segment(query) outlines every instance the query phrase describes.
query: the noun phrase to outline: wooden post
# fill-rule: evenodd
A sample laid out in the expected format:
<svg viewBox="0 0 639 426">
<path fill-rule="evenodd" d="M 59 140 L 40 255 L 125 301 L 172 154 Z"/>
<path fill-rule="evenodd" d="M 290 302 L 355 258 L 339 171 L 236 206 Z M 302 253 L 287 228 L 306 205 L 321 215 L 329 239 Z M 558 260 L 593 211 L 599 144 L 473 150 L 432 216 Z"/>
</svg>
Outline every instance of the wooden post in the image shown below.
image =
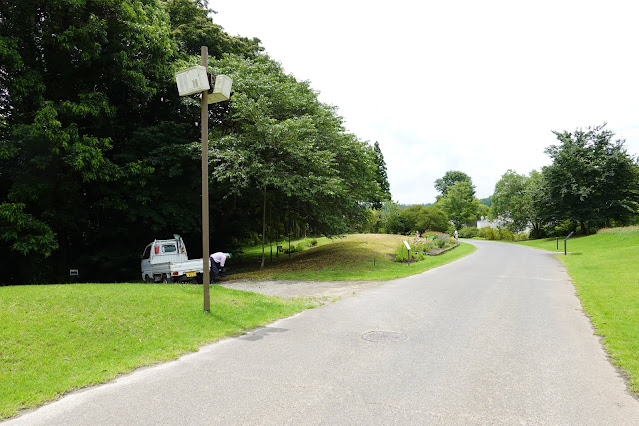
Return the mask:
<svg viewBox="0 0 639 426">
<path fill-rule="evenodd" d="M 209 244 L 209 218 L 208 161 L 208 91 L 203 91 L 201 98 L 201 128 L 202 150 L 202 231 L 203 253 L 203 303 L 205 312 L 210 312 L 210 294 L 209 289 L 210 285 Z M 207 68 L 208 50 L 207 46 L 201 46 L 201 65 Z"/>
</svg>

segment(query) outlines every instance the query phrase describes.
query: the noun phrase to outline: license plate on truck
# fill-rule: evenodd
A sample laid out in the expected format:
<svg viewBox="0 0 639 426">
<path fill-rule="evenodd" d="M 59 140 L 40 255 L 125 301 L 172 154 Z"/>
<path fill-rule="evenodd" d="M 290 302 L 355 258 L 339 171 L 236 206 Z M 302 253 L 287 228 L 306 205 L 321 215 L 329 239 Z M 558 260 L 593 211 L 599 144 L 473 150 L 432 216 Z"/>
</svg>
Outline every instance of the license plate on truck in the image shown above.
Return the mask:
<svg viewBox="0 0 639 426">
<path fill-rule="evenodd" d="M 196 272 L 194 271 L 188 271 L 187 273 L 186 271 L 186 276 L 189 277 L 196 277 Z"/>
</svg>

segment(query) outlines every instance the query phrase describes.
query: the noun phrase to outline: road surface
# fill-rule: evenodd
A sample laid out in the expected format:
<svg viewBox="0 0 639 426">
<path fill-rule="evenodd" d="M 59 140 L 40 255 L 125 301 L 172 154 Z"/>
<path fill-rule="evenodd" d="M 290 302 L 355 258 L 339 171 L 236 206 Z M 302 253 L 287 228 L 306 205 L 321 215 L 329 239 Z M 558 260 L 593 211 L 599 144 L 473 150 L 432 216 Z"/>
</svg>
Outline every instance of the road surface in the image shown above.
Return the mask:
<svg viewBox="0 0 639 426">
<path fill-rule="evenodd" d="M 284 319 L 242 336 L 207 346 L 177 361 L 139 370 L 105 385 L 81 391 L 7 422 L 12 425 L 277 424 L 435 424 L 639 425 L 639 401 L 627 392 L 625 382 L 608 360 L 575 295 L 575 291 L 561 263 L 550 253 L 513 245 L 478 241 L 478 250 L 470 256 L 425 273 L 375 286 L 348 298 Z"/>
</svg>

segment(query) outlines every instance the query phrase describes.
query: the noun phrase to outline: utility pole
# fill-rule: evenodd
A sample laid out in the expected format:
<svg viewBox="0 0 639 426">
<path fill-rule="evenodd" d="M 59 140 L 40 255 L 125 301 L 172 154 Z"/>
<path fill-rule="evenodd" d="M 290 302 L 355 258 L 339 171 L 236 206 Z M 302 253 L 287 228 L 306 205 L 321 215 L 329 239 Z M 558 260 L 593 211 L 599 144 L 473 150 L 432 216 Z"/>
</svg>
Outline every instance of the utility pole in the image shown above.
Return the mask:
<svg viewBox="0 0 639 426">
<path fill-rule="evenodd" d="M 201 102 L 201 129 L 202 151 L 202 233 L 203 255 L 203 303 L 205 312 L 210 312 L 210 273 L 209 256 L 210 252 L 209 243 L 209 201 L 208 178 L 208 89 L 202 91 Z M 201 65 L 206 68 L 208 59 L 208 46 L 201 46 Z"/>
<path fill-rule="evenodd" d="M 209 200 L 208 177 L 208 104 L 220 102 L 229 100 L 232 86 L 232 79 L 225 75 L 212 76 L 207 72 L 208 62 L 208 46 L 201 46 L 201 65 L 178 71 L 175 76 L 180 97 L 201 93 L 201 117 L 200 121 L 202 146 L 202 219 L 203 269 L 202 277 L 203 281 L 203 303 L 205 312 L 210 312 L 210 267 L 209 258 L 210 252 L 209 237 L 210 233 L 209 226 Z"/>
</svg>

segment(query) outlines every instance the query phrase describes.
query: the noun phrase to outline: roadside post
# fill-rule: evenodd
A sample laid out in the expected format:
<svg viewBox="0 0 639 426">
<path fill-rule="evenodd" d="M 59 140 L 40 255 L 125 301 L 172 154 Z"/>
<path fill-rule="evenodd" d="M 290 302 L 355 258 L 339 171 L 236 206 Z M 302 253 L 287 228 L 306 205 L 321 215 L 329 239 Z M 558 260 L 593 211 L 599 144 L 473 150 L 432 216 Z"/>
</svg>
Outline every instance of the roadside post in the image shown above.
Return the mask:
<svg viewBox="0 0 639 426">
<path fill-rule="evenodd" d="M 564 239 L 564 251 L 565 257 L 567 254 L 567 241 L 574 233 L 574 231 L 571 231 L 568 236 Z"/>
<path fill-rule="evenodd" d="M 201 93 L 201 116 L 202 162 L 202 231 L 203 253 L 203 303 L 205 312 L 210 312 L 210 296 L 209 289 L 210 285 L 209 211 L 208 166 L 208 104 L 229 100 L 232 80 L 225 75 L 213 76 L 207 73 L 208 51 L 208 46 L 201 46 L 201 65 L 179 71 L 175 74 L 179 95 L 184 96 Z"/>
<path fill-rule="evenodd" d="M 411 250 L 410 246 L 406 240 L 403 240 L 404 244 L 406 247 L 408 251 L 408 265 L 410 265 L 410 250 Z"/>
</svg>

